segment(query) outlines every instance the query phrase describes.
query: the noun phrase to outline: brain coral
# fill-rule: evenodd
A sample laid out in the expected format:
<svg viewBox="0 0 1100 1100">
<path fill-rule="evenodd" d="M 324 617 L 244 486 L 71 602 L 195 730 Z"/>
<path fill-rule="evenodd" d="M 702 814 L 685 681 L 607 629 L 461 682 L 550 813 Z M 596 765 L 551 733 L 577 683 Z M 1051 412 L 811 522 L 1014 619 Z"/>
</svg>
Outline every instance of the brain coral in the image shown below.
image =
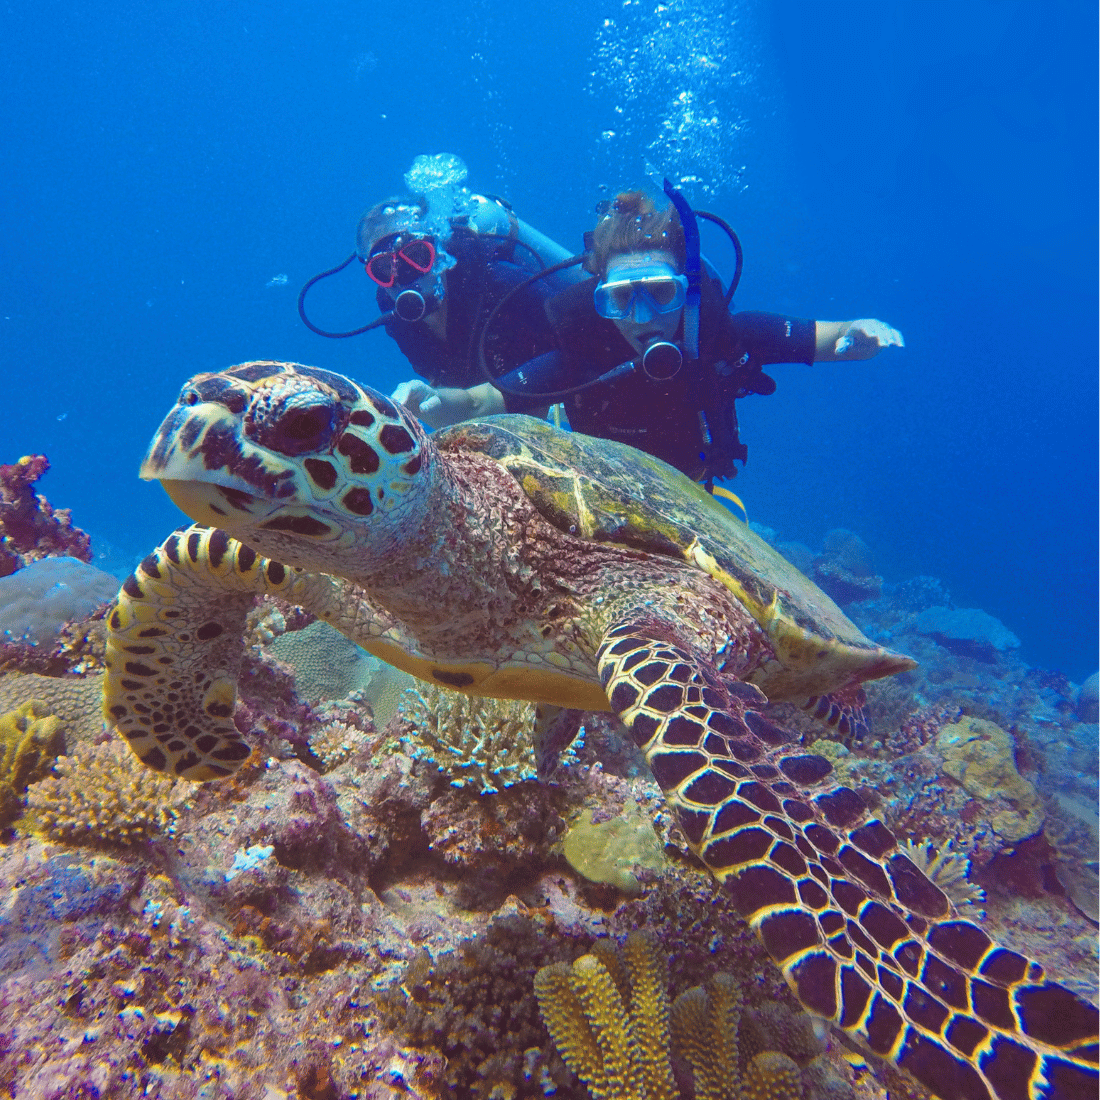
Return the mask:
<svg viewBox="0 0 1100 1100">
<path fill-rule="evenodd" d="M 67 745 L 82 741 L 90 742 L 102 733 L 102 673 L 59 677 L 14 672 L 0 675 L 0 713 L 13 709 L 24 703 L 39 699 L 44 705 L 45 712 L 58 716 Z"/>
<path fill-rule="evenodd" d="M 301 629 L 286 631 L 269 642 L 266 648 L 273 656 L 292 665 L 295 671 L 295 688 L 301 697 L 313 704 L 326 700 L 342 700 L 350 696 L 368 701 L 377 728 L 382 729 L 397 710 L 400 693 L 417 682 L 414 678 L 378 660 L 324 622 L 317 621 Z"/>
<path fill-rule="evenodd" d="M 0 577 L 0 635 L 10 641 L 27 641 L 39 645 L 52 643 L 65 623 L 85 617 L 101 604 L 113 599 L 121 584 L 115 576 L 71 557 L 50 557 L 33 562 L 9 576 Z"/>
<path fill-rule="evenodd" d="M 1033 785 L 1018 773 L 1014 759 L 1014 743 L 1011 736 L 994 723 L 973 717 L 963 717 L 956 723 L 945 726 L 936 737 L 935 748 L 944 758 L 943 770 L 962 785 L 971 795 L 988 802 L 1001 801 L 1003 808 L 995 808 L 989 824 L 1004 840 L 1013 843 L 1036 833 L 1043 824 L 1044 813 Z"/>
<path fill-rule="evenodd" d="M 56 765 L 57 776 L 44 779 L 32 785 L 28 791 L 27 804 L 35 828 L 53 839 L 82 844 L 110 843 L 129 844 L 140 842 L 162 831 L 173 818 L 176 781 L 146 768 L 126 745 L 117 740 L 95 745 L 78 745 L 70 755 L 59 758 Z"/>
</svg>

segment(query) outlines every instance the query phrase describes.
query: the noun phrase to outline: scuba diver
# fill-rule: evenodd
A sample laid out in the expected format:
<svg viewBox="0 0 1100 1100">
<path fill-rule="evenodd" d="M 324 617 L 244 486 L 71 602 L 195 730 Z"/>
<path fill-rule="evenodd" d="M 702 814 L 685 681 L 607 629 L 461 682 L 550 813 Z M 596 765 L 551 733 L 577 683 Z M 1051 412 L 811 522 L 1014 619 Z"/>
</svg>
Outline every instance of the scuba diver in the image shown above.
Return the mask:
<svg viewBox="0 0 1100 1100">
<path fill-rule="evenodd" d="M 905 346 L 901 333 L 880 321 L 867 319 L 839 322 L 807 320 L 760 312 L 729 312 L 742 267 L 741 249 L 735 233 L 717 216 L 693 211 L 681 194 L 665 182 L 669 204 L 660 211 L 644 191 L 623 192 L 604 209 L 594 231 L 586 236 L 586 253 L 575 259 L 590 276 L 550 297 L 544 305 L 557 339 L 555 349 L 499 376 L 484 365 L 500 395 L 483 411 L 537 411 L 552 402 L 563 401 L 572 430 L 629 444 L 664 460 L 699 482 L 735 476 L 748 451 L 739 438 L 734 401 L 752 394 L 773 394 L 777 385 L 762 369 L 773 364 L 868 359 L 890 346 Z M 729 287 L 724 289 L 714 269 L 700 256 L 697 217 L 713 221 L 729 234 L 738 259 Z M 491 339 L 498 320 L 493 314 L 485 325 L 486 342 Z M 500 313 L 510 304 L 506 295 Z"/>
<path fill-rule="evenodd" d="M 569 257 L 568 251 L 517 218 L 503 199 L 474 194 L 459 185 L 465 178 L 466 168 L 458 158 L 442 153 L 435 157 L 418 157 L 406 178 L 406 184 L 426 183 L 421 194 L 381 201 L 365 213 L 358 224 L 355 251 L 344 263 L 311 279 L 302 289 L 298 305 L 303 323 L 320 335 L 343 339 L 382 326 L 422 378 L 401 383 L 392 395 L 432 427 L 512 406 L 482 375 L 477 359 L 478 348 L 498 373 L 543 354 L 555 346 L 555 338 L 542 305 L 543 301 L 584 276 L 572 269 L 553 273 L 545 279 L 527 280 Z M 316 282 L 342 270 L 355 259 L 363 266 L 382 316 L 350 332 L 326 332 L 311 322 L 304 309 L 306 294 Z M 479 340 L 485 320 L 507 296 L 507 305 L 495 313 L 499 320 L 488 340 Z M 529 411 L 533 403 L 526 397 L 515 400 Z"/>
</svg>

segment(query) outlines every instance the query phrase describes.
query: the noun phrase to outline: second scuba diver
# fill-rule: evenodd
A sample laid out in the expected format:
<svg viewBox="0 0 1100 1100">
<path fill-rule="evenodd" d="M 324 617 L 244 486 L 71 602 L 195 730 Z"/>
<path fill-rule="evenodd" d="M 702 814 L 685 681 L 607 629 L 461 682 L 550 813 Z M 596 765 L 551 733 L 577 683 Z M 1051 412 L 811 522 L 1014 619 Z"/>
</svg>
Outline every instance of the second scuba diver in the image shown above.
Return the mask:
<svg viewBox="0 0 1100 1100">
<path fill-rule="evenodd" d="M 591 435 L 621 441 L 661 458 L 697 481 L 735 476 L 735 462 L 745 462 L 748 450 L 739 438 L 734 401 L 751 394 L 772 394 L 777 385 L 761 368 L 774 364 L 869 359 L 888 346 L 905 346 L 901 333 L 879 320 L 865 319 L 841 322 L 807 320 L 760 312 L 731 313 L 728 308 L 740 274 L 740 245 L 722 219 L 698 212 L 727 230 L 738 254 L 737 270 L 727 290 L 700 254 L 696 216 L 681 195 L 666 183 L 670 204 L 660 211 L 643 191 L 623 192 L 605 211 L 587 241 L 582 264 L 591 277 L 547 298 L 545 308 L 556 338 L 556 348 L 502 374 L 485 367 L 498 392 L 480 391 L 477 413 L 465 412 L 462 401 L 451 400 L 452 419 L 437 415 L 433 428 L 471 416 L 506 411 L 541 412 L 550 402 L 563 401 L 572 429 Z M 506 294 L 498 312 L 490 316 L 482 335 L 488 347 L 510 301 Z"/>
</svg>

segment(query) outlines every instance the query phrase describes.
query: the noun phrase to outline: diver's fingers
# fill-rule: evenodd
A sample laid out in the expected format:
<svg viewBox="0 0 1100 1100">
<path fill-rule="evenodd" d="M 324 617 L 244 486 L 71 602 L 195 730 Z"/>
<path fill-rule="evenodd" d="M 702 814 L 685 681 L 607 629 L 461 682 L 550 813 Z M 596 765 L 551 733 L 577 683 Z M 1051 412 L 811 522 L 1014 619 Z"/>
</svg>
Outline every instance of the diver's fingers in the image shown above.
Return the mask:
<svg viewBox="0 0 1100 1100">
<path fill-rule="evenodd" d="M 434 394 L 434 390 L 421 380 L 414 379 L 400 383 L 395 389 L 391 395 L 392 400 L 406 406 L 411 412 L 416 413 L 422 406 L 425 400 L 429 400 Z"/>
</svg>

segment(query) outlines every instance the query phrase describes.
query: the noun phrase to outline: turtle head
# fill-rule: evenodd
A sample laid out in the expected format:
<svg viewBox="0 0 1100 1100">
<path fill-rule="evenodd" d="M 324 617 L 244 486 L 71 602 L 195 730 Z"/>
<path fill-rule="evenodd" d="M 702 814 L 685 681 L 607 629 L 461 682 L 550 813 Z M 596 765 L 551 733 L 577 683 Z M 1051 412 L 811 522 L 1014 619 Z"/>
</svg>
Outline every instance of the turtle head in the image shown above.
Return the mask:
<svg viewBox="0 0 1100 1100">
<path fill-rule="evenodd" d="M 301 365 L 266 361 L 242 364 L 220 372 L 198 374 L 186 383 L 174 408 L 163 421 L 142 464 L 140 477 L 160 480 L 170 497 L 193 520 L 222 530 L 261 553 L 282 562 L 313 570 L 329 570 L 381 558 L 415 535 L 429 508 L 435 450 L 417 421 L 387 397 L 335 373 Z"/>
</svg>

